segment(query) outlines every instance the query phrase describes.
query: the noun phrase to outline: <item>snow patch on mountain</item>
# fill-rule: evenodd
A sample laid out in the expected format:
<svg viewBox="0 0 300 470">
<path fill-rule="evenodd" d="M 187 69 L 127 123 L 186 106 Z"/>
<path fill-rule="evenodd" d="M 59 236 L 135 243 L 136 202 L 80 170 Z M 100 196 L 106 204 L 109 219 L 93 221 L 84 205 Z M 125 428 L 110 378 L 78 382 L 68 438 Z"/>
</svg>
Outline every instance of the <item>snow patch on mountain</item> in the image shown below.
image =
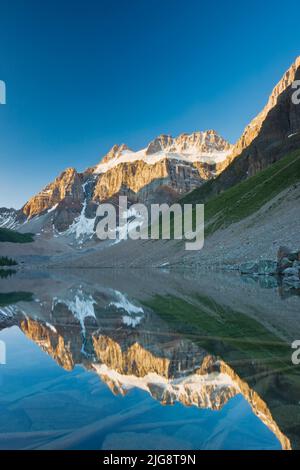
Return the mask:
<svg viewBox="0 0 300 470">
<path fill-rule="evenodd" d="M 194 151 L 190 153 L 185 152 L 181 153 L 161 151 L 151 155 L 146 154 L 147 148 L 142 149 L 142 150 L 135 152 L 129 150 L 123 151 L 119 157 L 114 158 L 106 163 L 100 163 L 95 167 L 94 173 L 97 174 L 105 173 L 109 170 L 122 163 L 132 163 L 141 160 L 149 165 L 153 165 L 164 159 L 170 159 L 183 162 L 192 163 L 198 162 L 212 164 L 221 163 L 229 156 L 230 150 L 226 151 L 212 152 L 205 152 L 198 154 Z"/>
<path fill-rule="evenodd" d="M 140 307 L 136 306 L 132 303 L 120 292 L 116 290 L 115 289 L 114 293 L 117 299 L 116 301 L 112 301 L 109 305 L 112 305 L 118 308 L 118 309 L 122 309 L 126 311 L 127 313 L 131 314 L 144 313 L 144 311 L 142 307 Z"/>
<path fill-rule="evenodd" d="M 16 216 L 15 211 L 7 209 L 3 209 L 1 210 L 0 211 L 0 227 L 9 229 L 13 229 L 15 228 L 19 225 L 16 219 Z"/>
<path fill-rule="evenodd" d="M 75 235 L 76 239 L 81 244 L 88 239 L 91 239 L 95 234 L 94 228 L 96 217 L 91 219 L 86 217 L 85 213 L 87 205 L 87 200 L 85 199 L 80 215 L 77 217 L 66 231 L 61 234 L 66 235 Z"/>
<path fill-rule="evenodd" d="M 94 169 L 94 174 L 102 174 L 122 163 L 132 163 L 138 161 L 143 161 L 149 165 L 153 165 L 164 159 L 169 159 L 189 163 L 193 163 L 198 162 L 203 163 L 214 164 L 222 162 L 228 157 L 232 150 L 232 146 L 213 131 L 208 131 L 204 132 L 197 132 L 190 134 L 182 134 L 176 138 L 169 136 L 160 136 L 152 142 L 145 148 L 135 152 L 130 149 L 125 145 L 118 146 L 114 146 L 102 161 Z"/>
<path fill-rule="evenodd" d="M 75 295 L 73 300 L 64 300 L 54 297 L 52 307 L 52 311 L 57 304 L 64 304 L 71 311 L 73 315 L 80 323 L 83 335 L 84 337 L 86 331 L 85 324 L 85 320 L 89 317 L 96 319 L 95 311 L 93 306 L 97 303 L 92 296 L 84 293 L 80 288 Z"/>
<path fill-rule="evenodd" d="M 127 326 L 134 328 L 140 324 L 143 317 L 141 316 L 133 317 L 126 315 L 125 314 L 122 318 L 123 324 Z"/>
<path fill-rule="evenodd" d="M 55 211 L 58 206 L 58 203 L 56 204 L 52 207 L 49 209 L 48 209 L 47 213 L 51 213 L 51 212 Z"/>
<path fill-rule="evenodd" d="M 122 320 L 125 325 L 134 328 L 142 321 L 144 315 L 144 311 L 142 307 L 138 307 L 128 300 L 120 291 L 114 290 L 114 295 L 117 300 L 111 301 L 109 306 L 114 306 L 118 309 L 123 310 L 128 314 L 122 316 Z"/>
<path fill-rule="evenodd" d="M 47 322 L 46 323 L 46 327 L 50 329 L 53 333 L 57 333 L 57 331 L 55 327 L 51 324 Z"/>
</svg>

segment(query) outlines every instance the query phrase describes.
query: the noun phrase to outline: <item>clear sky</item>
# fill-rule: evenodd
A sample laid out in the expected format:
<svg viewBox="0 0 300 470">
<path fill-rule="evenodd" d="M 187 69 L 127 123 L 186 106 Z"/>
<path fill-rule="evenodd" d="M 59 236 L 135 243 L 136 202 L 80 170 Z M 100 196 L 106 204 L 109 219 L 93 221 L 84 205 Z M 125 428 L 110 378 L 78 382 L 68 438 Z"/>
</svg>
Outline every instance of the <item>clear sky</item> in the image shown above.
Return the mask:
<svg viewBox="0 0 300 470">
<path fill-rule="evenodd" d="M 133 149 L 141 148 L 160 133 L 177 134 L 196 130 L 215 129 L 232 143 L 237 139 L 250 119 L 262 109 L 272 88 L 300 52 L 299 1 L 255 0 L 250 1 L 148 0 L 0 0 L 0 79 L 7 83 L 7 104 L 0 107 L 0 206 L 18 207 L 67 167 L 73 166 L 80 170 L 97 163 L 113 144 L 125 142 Z"/>
</svg>

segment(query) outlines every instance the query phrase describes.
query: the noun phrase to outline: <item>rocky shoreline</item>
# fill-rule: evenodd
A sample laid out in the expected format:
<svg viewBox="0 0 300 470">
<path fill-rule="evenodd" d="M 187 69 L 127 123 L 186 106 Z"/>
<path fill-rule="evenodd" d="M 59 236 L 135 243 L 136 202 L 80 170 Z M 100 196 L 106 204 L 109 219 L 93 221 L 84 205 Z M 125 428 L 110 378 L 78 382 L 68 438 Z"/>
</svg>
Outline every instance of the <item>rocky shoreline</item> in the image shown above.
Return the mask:
<svg viewBox="0 0 300 470">
<path fill-rule="evenodd" d="M 265 276 L 272 276 L 278 280 L 280 284 L 284 285 L 287 287 L 300 289 L 300 251 L 293 251 L 289 248 L 285 246 L 281 246 L 278 251 L 277 256 L 277 261 L 268 259 L 262 259 L 257 261 L 241 263 L 239 266 L 239 271 L 241 275 L 254 276 L 252 277 Z"/>
</svg>

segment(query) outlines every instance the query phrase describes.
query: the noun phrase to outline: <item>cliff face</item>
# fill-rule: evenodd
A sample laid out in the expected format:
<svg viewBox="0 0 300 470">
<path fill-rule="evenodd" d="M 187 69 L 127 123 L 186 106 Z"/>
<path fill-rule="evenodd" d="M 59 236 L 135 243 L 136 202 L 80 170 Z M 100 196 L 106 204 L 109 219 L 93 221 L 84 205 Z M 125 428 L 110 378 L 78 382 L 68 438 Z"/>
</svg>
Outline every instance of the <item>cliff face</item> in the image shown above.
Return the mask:
<svg viewBox="0 0 300 470">
<path fill-rule="evenodd" d="M 29 201 L 17 213 L 1 208 L 0 213 L 0 226 L 17 227 L 28 222 L 35 218 L 41 222 L 29 225 L 28 231 L 59 235 L 68 231 L 67 235 L 75 235 L 76 240 L 79 232 L 82 241 L 85 235 L 89 240 L 94 234 L 94 224 L 97 207 L 100 203 L 122 195 L 128 196 L 129 202 L 156 203 L 171 203 L 181 196 L 200 186 L 199 199 L 205 199 L 255 174 L 291 151 L 300 148 L 300 105 L 292 103 L 292 96 L 295 90 L 292 86 L 293 82 L 300 79 L 300 56 L 294 63 L 273 90 L 266 105 L 260 114 L 252 120 L 234 147 L 212 130 L 187 134 L 182 134 L 175 138 L 169 135 L 159 135 L 143 149 L 134 152 L 124 144 L 114 146 L 101 160 L 99 164 L 81 173 L 72 168 L 67 169 L 52 183 L 47 186 Z M 202 194 L 201 187 L 207 180 L 214 180 L 209 189 L 204 187 Z"/>
<path fill-rule="evenodd" d="M 172 160 L 165 158 L 151 165 L 148 164 L 142 160 L 130 163 L 122 163 L 104 173 L 99 175 L 95 188 L 93 196 L 93 200 L 99 202 L 104 201 L 116 195 L 127 195 L 131 200 L 146 203 L 159 202 L 159 198 L 158 193 L 160 189 L 168 188 L 170 197 L 163 202 L 168 202 L 168 199 L 175 200 L 179 195 L 184 194 L 201 185 L 201 183 L 213 177 L 220 167 L 219 165 L 203 163 L 191 163 Z"/>
<path fill-rule="evenodd" d="M 80 234 L 81 239 L 93 237 L 96 211 L 99 204 L 122 195 L 128 196 L 129 202 L 141 202 L 146 204 L 167 202 L 172 203 L 180 196 L 200 186 L 206 181 L 218 175 L 228 164 L 228 156 L 232 146 L 214 131 L 207 131 L 181 135 L 176 138 L 169 136 L 160 136 L 155 139 L 144 149 L 135 152 L 131 150 L 124 144 L 114 146 L 95 167 L 88 168 L 84 173 L 79 173 L 73 168 L 68 168 L 59 176 L 39 193 L 28 201 L 20 211 L 12 211 L 5 209 L 0 210 L 0 226 L 13 226 L 17 228 L 22 224 L 26 230 L 26 223 L 34 219 L 36 223 L 31 223 L 27 230 L 50 235 L 58 235 L 62 233 L 71 236 Z"/>
<path fill-rule="evenodd" d="M 208 131 L 203 133 L 183 134 L 174 139 L 168 135 L 161 135 L 151 142 L 144 151 L 134 153 L 125 146 L 115 146 L 96 168 L 98 176 L 93 195 L 93 199 L 98 202 L 108 199 L 117 194 L 127 195 L 131 200 L 145 203 L 160 202 L 160 190 L 164 192 L 164 202 L 169 202 L 192 190 L 221 173 L 228 164 L 227 154 L 231 151 L 232 146 L 214 131 Z"/>
<path fill-rule="evenodd" d="M 243 134 L 234 147 L 232 152 L 229 157 L 230 163 L 213 183 L 211 187 L 208 197 L 230 187 L 260 171 L 281 158 L 290 152 L 300 148 L 300 105 L 294 104 L 292 98 L 295 90 L 292 86 L 293 82 L 300 79 L 300 56 L 284 75 L 271 94 L 267 104 L 260 114 L 247 126 Z"/>
<path fill-rule="evenodd" d="M 152 155 L 161 152 L 184 154 L 190 154 L 192 153 L 200 155 L 211 153 L 228 151 L 232 150 L 232 146 L 224 139 L 213 130 L 209 130 L 204 132 L 196 132 L 189 134 L 184 133 L 175 138 L 169 135 L 160 135 L 149 144 L 146 150 L 146 155 Z"/>
<path fill-rule="evenodd" d="M 18 222 L 20 218 L 21 221 L 21 216 L 17 210 L 13 209 L 14 208 L 9 209 L 2 207 L 4 208 L 0 208 L 0 227 L 11 229 L 13 229 L 18 226 Z M 23 220 L 27 219 L 25 218 L 27 217 L 23 216 Z"/>
<path fill-rule="evenodd" d="M 287 103 L 285 99 L 284 107 L 280 110 L 282 115 L 286 113 L 286 120 L 282 120 L 278 122 L 279 128 L 273 129 L 280 133 L 276 136 L 281 138 L 285 136 L 288 132 L 293 133 L 299 131 L 300 121 L 300 116 L 298 111 L 296 114 L 297 108 L 292 104 L 291 93 L 295 91 L 294 89 L 290 90 L 292 83 L 299 78 L 300 57 L 299 56 L 274 88 L 265 107 L 258 116 L 256 116 L 246 128 L 238 141 L 235 145 L 231 155 L 232 159 L 241 154 L 245 148 L 249 146 L 259 134 L 262 129 L 263 124 L 271 110 L 283 101 L 281 95 L 288 90 L 289 90 Z M 275 121 L 273 113 L 269 117 Z M 280 127 L 285 124 L 283 128 Z"/>
<path fill-rule="evenodd" d="M 80 213 L 84 199 L 84 193 L 80 176 L 74 168 L 67 168 L 60 176 L 56 178 L 54 182 L 48 185 L 39 193 L 28 201 L 21 210 L 19 217 L 24 216 L 28 219 L 48 213 L 51 213 L 53 224 L 59 231 L 66 230 L 73 221 Z"/>
<path fill-rule="evenodd" d="M 173 201 L 181 195 L 186 193 L 199 186 L 204 182 L 218 175 L 228 164 L 228 155 L 233 147 L 214 131 L 198 132 L 190 134 L 182 134 L 176 138 L 166 135 L 160 135 L 155 139 L 144 149 L 134 152 L 125 145 L 114 146 L 93 170 L 93 175 L 96 180 L 92 199 L 98 203 L 120 194 L 126 195 L 133 201 L 146 203 L 158 202 L 162 199 L 165 202 Z"/>
</svg>

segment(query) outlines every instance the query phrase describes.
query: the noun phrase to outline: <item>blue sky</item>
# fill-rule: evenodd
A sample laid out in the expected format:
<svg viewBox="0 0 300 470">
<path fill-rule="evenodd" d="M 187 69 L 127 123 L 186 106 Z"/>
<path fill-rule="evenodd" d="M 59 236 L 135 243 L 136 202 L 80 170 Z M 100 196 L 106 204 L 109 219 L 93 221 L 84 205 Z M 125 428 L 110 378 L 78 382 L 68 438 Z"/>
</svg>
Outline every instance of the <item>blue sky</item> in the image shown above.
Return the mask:
<svg viewBox="0 0 300 470">
<path fill-rule="evenodd" d="M 18 208 L 66 167 L 73 166 L 80 170 L 97 163 L 114 143 L 126 143 L 134 149 L 140 148 L 160 133 L 177 134 L 196 130 L 215 129 L 232 143 L 236 140 L 249 120 L 261 110 L 272 88 L 300 52 L 299 1 L 253 1 L 147 0 L 43 0 L 0 0 L 0 79 L 7 83 L 7 105 L 0 105 L 0 206 L 13 206 Z"/>
</svg>

